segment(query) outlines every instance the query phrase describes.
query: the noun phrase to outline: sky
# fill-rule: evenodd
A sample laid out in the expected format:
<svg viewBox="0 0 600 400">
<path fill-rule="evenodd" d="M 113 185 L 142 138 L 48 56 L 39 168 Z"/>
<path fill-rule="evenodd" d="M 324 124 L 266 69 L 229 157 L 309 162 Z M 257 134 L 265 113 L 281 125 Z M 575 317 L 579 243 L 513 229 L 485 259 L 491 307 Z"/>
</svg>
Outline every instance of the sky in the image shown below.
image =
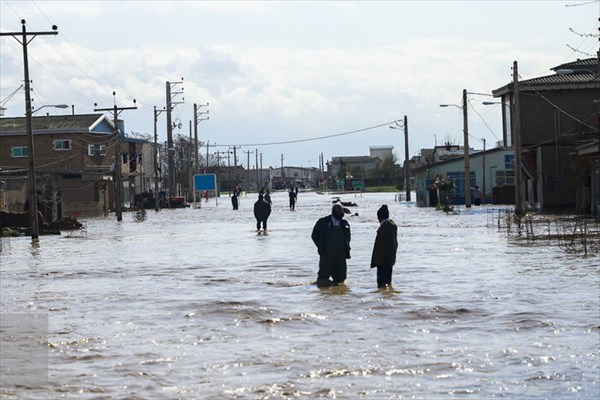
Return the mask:
<svg viewBox="0 0 600 400">
<path fill-rule="evenodd" d="M 236 145 L 239 161 L 254 167 L 258 154 L 264 168 L 284 166 L 317 167 L 322 153 L 325 163 L 333 157 L 369 155 L 370 146 L 393 146 L 398 162 L 404 162 L 405 144 L 403 129 L 389 129 L 408 118 L 409 158 L 446 141 L 463 145 L 462 90 L 468 90 L 469 147 L 492 149 L 502 137 L 500 105 L 482 105 L 483 101 L 497 101 L 490 93 L 512 81 L 512 62 L 518 61 L 520 80 L 553 74 L 550 68 L 581 58 L 595 57 L 599 47 L 600 1 L 267 1 L 0 1 L 0 31 L 21 33 L 24 18 L 28 32 L 47 32 L 57 24 L 58 35 L 38 35 L 27 44 L 34 108 L 66 103 L 78 113 L 94 113 L 95 104 L 100 108 L 137 106 L 121 113 L 127 135 L 154 135 L 154 106 L 161 110 L 166 104 L 166 81 L 172 83 L 176 103 L 171 116 L 177 125 L 173 133 L 189 137 L 194 104 L 204 104 L 210 119 L 198 123 L 199 141 L 209 144 L 209 154 L 219 151 L 222 157 Z M 10 35 L 0 37 L 0 99 L 6 116 L 25 116 L 23 46 Z M 166 113 L 158 115 L 158 141 L 166 141 Z M 46 107 L 39 113 L 68 114 L 73 110 Z M 440 104 L 457 105 L 441 109 Z"/>
</svg>

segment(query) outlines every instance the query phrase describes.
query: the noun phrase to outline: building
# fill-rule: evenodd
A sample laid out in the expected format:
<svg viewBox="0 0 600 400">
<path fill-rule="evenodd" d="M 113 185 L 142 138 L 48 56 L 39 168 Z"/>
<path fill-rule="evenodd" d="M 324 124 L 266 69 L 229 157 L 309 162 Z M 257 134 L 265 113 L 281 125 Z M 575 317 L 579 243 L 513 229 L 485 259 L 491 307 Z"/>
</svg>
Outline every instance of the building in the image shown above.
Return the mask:
<svg viewBox="0 0 600 400">
<path fill-rule="evenodd" d="M 377 157 L 382 161 L 386 159 L 387 158 L 393 158 L 393 151 L 394 147 L 391 145 L 384 145 L 382 146 L 370 146 L 369 149 L 369 153 L 371 157 Z"/>
<path fill-rule="evenodd" d="M 510 83 L 493 91 L 493 95 L 501 99 L 503 104 L 504 138 L 508 146 L 513 146 L 516 134 L 520 133 L 521 153 L 521 191 L 524 195 L 525 205 L 536 209 L 553 209 L 560 208 L 598 215 L 600 207 L 599 181 L 600 159 L 598 148 L 600 125 L 600 73 L 597 58 L 589 58 L 552 67 L 554 74 L 525 80 L 518 82 L 519 108 L 515 108 L 515 83 Z M 515 126 L 517 112 L 520 118 L 520 127 Z"/>
<path fill-rule="evenodd" d="M 514 204 L 514 172 L 512 168 L 513 149 L 496 148 L 486 151 L 472 152 L 469 157 L 470 169 L 469 185 L 472 189 L 477 186 L 482 190 L 483 196 L 482 203 L 491 202 L 495 204 Z M 466 183 L 464 171 L 464 157 L 458 156 L 428 164 L 422 163 L 412 170 L 415 181 L 415 187 L 418 205 L 436 207 L 440 202 L 437 192 L 432 186 L 438 176 L 453 179 L 455 187 L 450 194 L 450 204 L 465 204 L 465 187 Z M 471 190 L 471 197 L 475 194 Z"/>
<path fill-rule="evenodd" d="M 134 195 L 144 189 L 144 181 L 140 176 L 144 173 L 142 147 L 149 144 L 146 140 L 129 138 L 122 134 L 119 138 L 115 135 L 113 121 L 103 114 L 81 114 L 83 115 L 32 116 L 32 126 L 38 207 L 48 222 L 68 217 L 93 216 L 106 215 L 114 206 L 114 177 L 117 142 L 120 138 L 122 159 L 118 161 L 122 174 L 124 202 L 125 207 L 133 202 Z M 0 117 L 0 179 L 4 182 L 0 191 L 5 211 L 20 212 L 28 209 L 28 139 L 25 117 Z M 119 132 L 125 131 L 121 120 Z"/>
<path fill-rule="evenodd" d="M 292 187 L 308 188 L 315 187 L 316 183 L 319 178 L 319 169 L 312 167 L 301 167 L 286 166 L 278 168 L 273 168 L 269 169 L 271 186 L 274 189 L 279 190 Z"/>
</svg>

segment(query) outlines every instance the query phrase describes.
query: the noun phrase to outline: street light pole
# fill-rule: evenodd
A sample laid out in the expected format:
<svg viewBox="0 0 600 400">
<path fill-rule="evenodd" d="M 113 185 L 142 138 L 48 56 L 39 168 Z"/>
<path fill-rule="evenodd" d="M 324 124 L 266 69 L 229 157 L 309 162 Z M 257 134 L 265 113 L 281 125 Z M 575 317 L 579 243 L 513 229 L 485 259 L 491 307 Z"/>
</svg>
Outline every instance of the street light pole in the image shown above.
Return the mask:
<svg viewBox="0 0 600 400">
<path fill-rule="evenodd" d="M 404 132 L 405 148 L 404 171 L 404 183 L 406 194 L 406 201 L 411 201 L 410 173 L 409 147 L 408 136 L 408 127 L 407 116 L 405 115 L 402 125 L 395 121 L 396 126 L 390 126 L 391 129 L 399 129 L 403 128 Z"/>
<path fill-rule="evenodd" d="M 162 112 L 166 111 L 166 107 L 158 111 L 155 105 L 154 108 L 154 150 L 153 154 L 154 158 L 154 174 L 155 192 L 154 196 L 155 210 L 157 213 L 159 210 L 159 188 L 158 167 L 158 159 L 157 128 L 157 121 L 158 117 Z"/>
<path fill-rule="evenodd" d="M 55 105 L 44 105 L 32 111 L 32 115 L 44 108 L 49 107 L 57 108 L 61 109 L 65 109 L 69 107 L 69 105 L 63 104 L 59 104 Z"/>
<path fill-rule="evenodd" d="M 28 194 L 32 241 L 36 242 L 39 238 L 37 195 L 35 169 L 34 144 L 32 122 L 32 110 L 30 92 L 31 93 L 28 60 L 28 53 L 27 46 L 30 41 L 38 35 L 58 35 L 57 26 L 53 24 L 51 32 L 26 32 L 26 20 L 22 19 L 22 32 L 1 32 L 0 36 L 13 36 L 16 40 L 20 42 L 23 48 L 25 95 L 26 117 L 26 128 L 28 139 L 28 186 L 29 192 Z M 29 41 L 28 36 L 33 36 Z"/>
<path fill-rule="evenodd" d="M 462 106 L 454 104 L 440 104 L 439 107 L 446 107 L 453 106 L 462 109 L 463 115 L 463 132 L 464 136 L 463 143 L 464 150 L 463 154 L 464 162 L 464 173 L 465 177 L 464 181 L 465 191 L 465 207 L 470 209 L 471 205 L 470 168 L 469 155 L 468 132 L 468 124 L 467 101 L 467 92 L 464 88 L 462 99 Z"/>
<path fill-rule="evenodd" d="M 463 103 L 462 107 L 463 115 L 464 149 L 464 163 L 465 185 L 465 207 L 470 209 L 471 205 L 471 197 L 470 174 L 469 146 L 468 137 L 468 124 L 467 101 L 467 90 L 463 88 Z"/>
</svg>

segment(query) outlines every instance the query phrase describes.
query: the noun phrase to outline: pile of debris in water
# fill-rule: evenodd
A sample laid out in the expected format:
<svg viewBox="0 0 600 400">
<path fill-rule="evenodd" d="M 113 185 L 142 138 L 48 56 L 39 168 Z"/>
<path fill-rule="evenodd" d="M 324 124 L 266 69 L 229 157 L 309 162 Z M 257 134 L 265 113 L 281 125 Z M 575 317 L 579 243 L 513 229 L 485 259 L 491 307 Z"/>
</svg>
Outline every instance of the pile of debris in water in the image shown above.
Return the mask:
<svg viewBox="0 0 600 400">
<path fill-rule="evenodd" d="M 28 212 L 12 213 L 0 211 L 0 232 L 2 237 L 13 237 L 31 234 L 31 220 Z M 70 217 L 64 218 L 58 221 L 49 222 L 45 222 L 41 216 L 38 218 L 39 224 L 39 231 L 40 235 L 59 234 L 65 230 L 78 230 L 83 228 L 83 225 L 75 218 Z"/>
</svg>

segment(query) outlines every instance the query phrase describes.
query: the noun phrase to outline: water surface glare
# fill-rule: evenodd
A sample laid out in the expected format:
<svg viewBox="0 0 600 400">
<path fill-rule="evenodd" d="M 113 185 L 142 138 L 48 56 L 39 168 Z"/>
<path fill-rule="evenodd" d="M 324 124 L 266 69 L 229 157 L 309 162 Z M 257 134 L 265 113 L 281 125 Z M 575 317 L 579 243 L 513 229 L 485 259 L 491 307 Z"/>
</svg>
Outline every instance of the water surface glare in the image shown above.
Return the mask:
<svg viewBox="0 0 600 400">
<path fill-rule="evenodd" d="M 37 399 L 272 399 L 280 398 L 397 399 L 597 399 L 600 393 L 600 259 L 569 254 L 554 246 L 532 246 L 507 240 L 506 234 L 497 230 L 489 207 L 474 207 L 454 215 L 394 201 L 394 194 L 341 195 L 342 200 L 358 203 L 348 218 L 352 231 L 352 251 L 346 286 L 320 289 L 310 284 L 316 277 L 318 257 L 309 235 L 317 218 L 330 213 L 332 196 L 300 192 L 295 212 L 288 209 L 286 193 L 275 193 L 268 235 L 256 235 L 252 207 L 254 194 L 240 200 L 240 209 L 233 212 L 227 196 L 202 204 L 202 209 L 148 210 L 146 221 L 136 222 L 133 213 L 124 213 L 121 224 L 114 217 L 85 220 L 86 232 L 41 237 L 39 246 L 32 246 L 29 238 L 3 238 L 0 260 L 1 313 L 5 315 L 36 313 L 48 316 L 48 378 L 45 384 L 18 385 L 3 381 L 0 398 Z M 377 226 L 376 209 L 385 202 L 399 227 L 399 252 L 391 290 L 377 290 L 375 271 L 368 268 Z"/>
</svg>

